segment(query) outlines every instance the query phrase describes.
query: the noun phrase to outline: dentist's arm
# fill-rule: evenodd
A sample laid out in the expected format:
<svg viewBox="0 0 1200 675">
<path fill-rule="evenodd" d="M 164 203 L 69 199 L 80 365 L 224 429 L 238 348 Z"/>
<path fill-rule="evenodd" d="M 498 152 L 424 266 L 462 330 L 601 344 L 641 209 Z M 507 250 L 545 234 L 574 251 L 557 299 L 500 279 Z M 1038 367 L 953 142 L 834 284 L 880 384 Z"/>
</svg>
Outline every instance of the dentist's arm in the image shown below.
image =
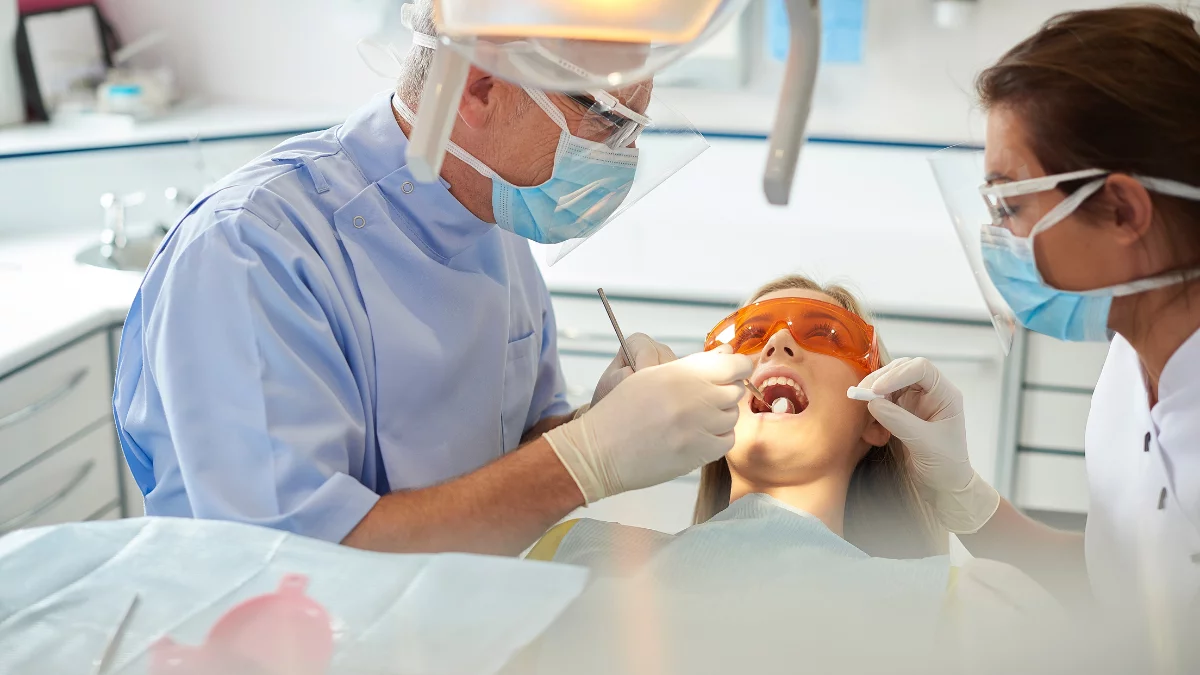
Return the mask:
<svg viewBox="0 0 1200 675">
<path fill-rule="evenodd" d="M 395 493 L 382 497 L 342 543 L 354 547 L 387 552 L 428 552 L 449 551 L 516 555 L 574 508 L 606 497 L 670 481 L 722 456 L 732 447 L 744 379 L 752 373 L 753 361 L 745 356 L 709 352 L 633 373 L 585 415 L 557 427 L 541 438 L 471 474 L 431 488 Z"/>
<path fill-rule="evenodd" d="M 1022 514 L 974 471 L 968 456 L 962 394 L 925 358 L 896 360 L 866 378 L 861 386 L 884 396 L 900 392 L 896 402 L 884 398 L 868 403 L 873 417 L 905 445 L 909 453 L 913 475 L 921 493 L 940 522 L 962 542 L 973 555 L 1013 564 L 1037 580 L 1065 601 L 1073 604 L 1087 597 L 1088 588 L 1082 535 L 1052 529 Z"/>
</svg>

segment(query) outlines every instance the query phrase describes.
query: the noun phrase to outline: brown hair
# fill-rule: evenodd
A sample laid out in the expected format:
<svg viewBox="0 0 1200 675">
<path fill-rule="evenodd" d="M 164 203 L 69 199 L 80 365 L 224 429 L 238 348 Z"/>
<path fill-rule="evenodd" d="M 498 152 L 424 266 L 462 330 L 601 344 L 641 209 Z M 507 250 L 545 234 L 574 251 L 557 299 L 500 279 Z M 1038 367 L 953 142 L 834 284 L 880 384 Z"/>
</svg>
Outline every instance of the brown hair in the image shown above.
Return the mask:
<svg viewBox="0 0 1200 675">
<path fill-rule="evenodd" d="M 1200 185 L 1200 35 L 1195 21 L 1183 12 L 1156 6 L 1129 6 L 1063 13 L 1049 20 L 1039 31 L 1010 50 L 997 63 L 981 73 L 975 84 L 983 109 L 1005 108 L 1016 113 L 1028 127 L 1028 143 L 1048 174 L 1096 168 Z M 1200 247 L 1200 203 L 1151 192 L 1155 207 L 1172 236 L 1191 246 L 1179 247 L 1186 256 Z M 1077 189 L 1081 182 L 1063 184 L 1067 190 Z M 1085 209 L 1100 205 L 1094 196 Z"/>
<path fill-rule="evenodd" d="M 928 508 L 920 497 L 910 473 L 908 450 L 894 437 L 884 446 L 872 448 L 855 468 L 850 481 L 845 509 L 845 539 L 871 556 L 893 558 L 918 558 L 945 553 L 949 537 L 935 522 Z M 728 462 L 723 458 L 704 466 L 702 470 L 699 493 L 694 513 L 694 524 L 705 522 L 728 507 L 732 485 Z M 761 287 L 746 304 L 751 303 L 768 294 L 785 290 L 807 290 L 823 293 L 847 310 L 871 322 L 871 318 L 854 295 L 845 287 L 837 285 L 823 286 L 803 276 L 793 275 L 775 280 Z M 881 342 L 880 347 L 881 362 L 885 364 L 890 360 Z"/>
</svg>

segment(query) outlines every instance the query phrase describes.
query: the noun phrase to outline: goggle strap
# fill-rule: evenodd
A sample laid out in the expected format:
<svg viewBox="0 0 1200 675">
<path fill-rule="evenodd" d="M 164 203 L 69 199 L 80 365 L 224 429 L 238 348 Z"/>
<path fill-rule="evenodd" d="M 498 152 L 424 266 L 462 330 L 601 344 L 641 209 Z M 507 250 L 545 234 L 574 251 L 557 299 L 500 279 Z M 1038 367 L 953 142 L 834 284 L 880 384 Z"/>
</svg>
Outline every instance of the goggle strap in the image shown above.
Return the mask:
<svg viewBox="0 0 1200 675">
<path fill-rule="evenodd" d="M 497 180 L 502 180 L 496 172 L 452 141 L 448 141 L 446 150 L 451 154 L 471 167 L 486 178 Z M 398 95 L 394 95 L 392 99 L 393 107 L 402 118 L 411 125 L 415 125 L 416 115 Z"/>
</svg>

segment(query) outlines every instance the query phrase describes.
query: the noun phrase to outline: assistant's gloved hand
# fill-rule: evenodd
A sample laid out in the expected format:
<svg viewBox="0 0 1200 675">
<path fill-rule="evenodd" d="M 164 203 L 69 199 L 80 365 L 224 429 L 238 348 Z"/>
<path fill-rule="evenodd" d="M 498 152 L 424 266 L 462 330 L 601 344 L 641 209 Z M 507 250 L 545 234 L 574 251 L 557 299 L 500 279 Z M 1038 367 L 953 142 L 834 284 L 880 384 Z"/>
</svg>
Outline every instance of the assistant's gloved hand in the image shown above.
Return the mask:
<svg viewBox="0 0 1200 675">
<path fill-rule="evenodd" d="M 747 356 L 730 354 L 727 349 L 694 355 L 632 374 L 585 415 L 560 426 L 544 435 L 577 484 L 588 504 L 627 491 L 653 486 L 686 474 L 725 455 L 734 445 L 733 431 L 739 416 L 738 404 L 744 393 L 743 380 L 751 375 L 754 362 Z"/>
<path fill-rule="evenodd" d="M 638 333 L 630 336 L 626 342 L 634 360 L 634 369 L 626 365 L 623 352 L 619 350 L 612 362 L 601 376 L 595 388 L 591 406 L 595 406 L 619 384 L 635 372 L 648 368 L 677 360 L 677 357 L 669 347 L 656 341 L 644 334 Z"/>
<path fill-rule="evenodd" d="M 1000 499 L 997 491 L 981 479 L 972 467 L 968 456 L 965 420 L 961 392 L 926 358 L 900 358 L 868 376 L 859 385 L 883 396 L 903 390 L 896 403 L 886 399 L 872 401 L 867 405 L 874 418 L 904 444 L 909 452 L 914 476 L 922 494 L 948 531 L 959 534 L 976 533 L 996 512 Z"/>
</svg>

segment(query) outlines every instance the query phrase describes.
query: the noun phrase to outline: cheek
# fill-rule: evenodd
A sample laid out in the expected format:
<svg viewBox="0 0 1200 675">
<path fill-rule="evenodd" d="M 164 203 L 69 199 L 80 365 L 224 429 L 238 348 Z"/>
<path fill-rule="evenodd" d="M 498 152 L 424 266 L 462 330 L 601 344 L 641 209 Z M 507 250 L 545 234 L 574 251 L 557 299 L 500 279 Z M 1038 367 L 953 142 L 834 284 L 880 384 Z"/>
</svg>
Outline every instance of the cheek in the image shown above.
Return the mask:
<svg viewBox="0 0 1200 675">
<path fill-rule="evenodd" d="M 1084 290 L 1102 285 L 1102 272 L 1110 267 L 1107 263 L 1097 264 L 1105 260 L 1103 252 L 1098 250 L 1094 229 L 1076 214 L 1037 235 L 1035 239 L 1034 251 L 1038 269 L 1047 283 L 1053 287 L 1068 290 Z"/>
</svg>

